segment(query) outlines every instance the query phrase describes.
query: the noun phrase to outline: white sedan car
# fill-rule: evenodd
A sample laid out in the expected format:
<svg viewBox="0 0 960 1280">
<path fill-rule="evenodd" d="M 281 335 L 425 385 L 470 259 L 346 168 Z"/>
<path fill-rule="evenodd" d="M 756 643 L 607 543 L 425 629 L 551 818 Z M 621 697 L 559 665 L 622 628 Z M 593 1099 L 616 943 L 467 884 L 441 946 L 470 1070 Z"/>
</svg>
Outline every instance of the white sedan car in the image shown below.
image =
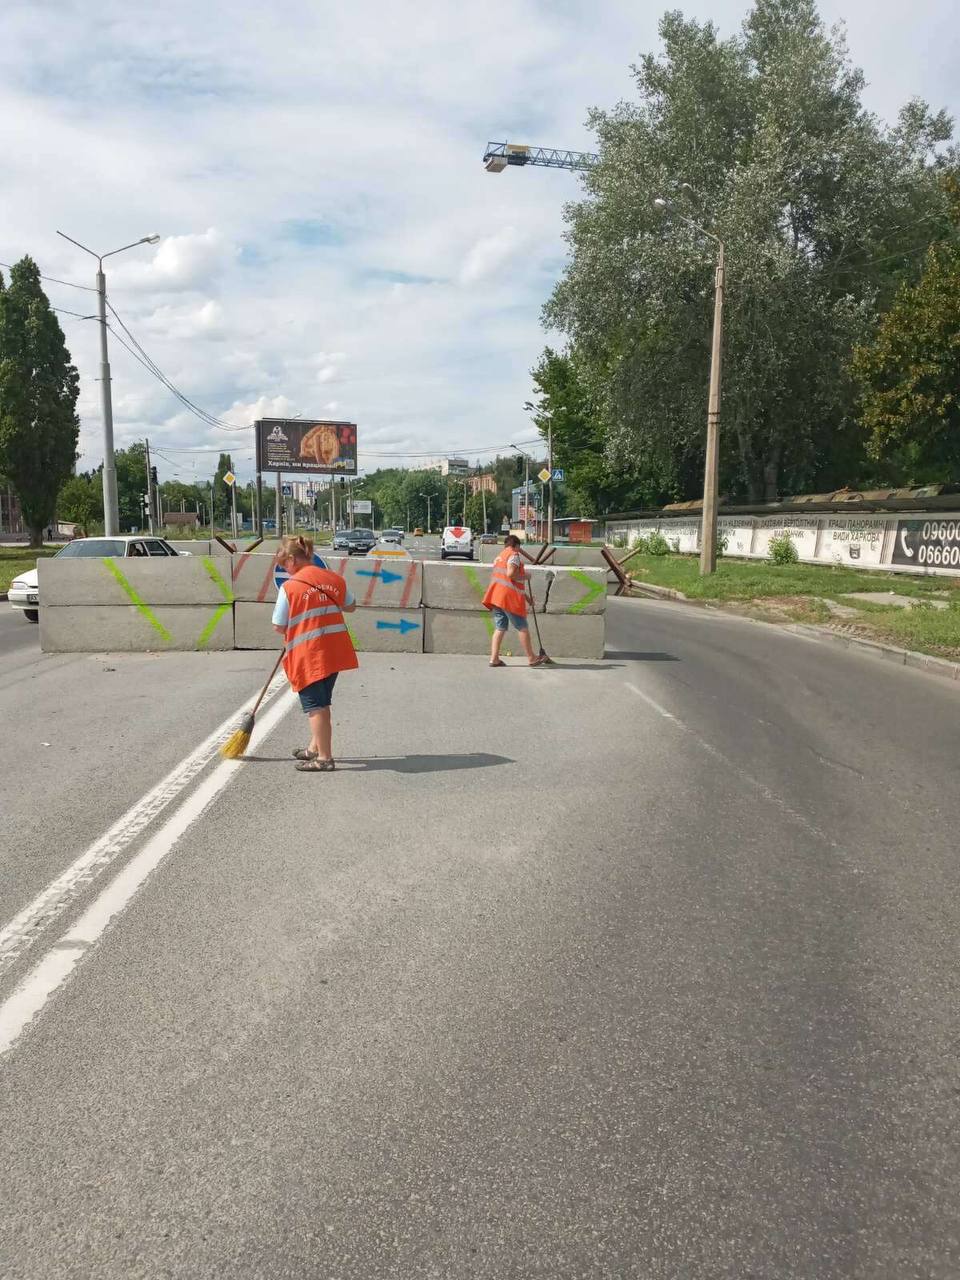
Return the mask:
<svg viewBox="0 0 960 1280">
<path fill-rule="evenodd" d="M 67 544 L 57 553 L 55 558 L 88 558 L 166 556 L 184 555 L 190 552 L 179 552 L 162 538 L 127 535 L 114 537 L 94 537 L 78 539 Z M 38 573 L 35 567 L 18 576 L 11 584 L 8 595 L 9 602 L 12 607 L 23 611 L 25 619 L 36 624 L 39 619 L 39 598 Z"/>
</svg>

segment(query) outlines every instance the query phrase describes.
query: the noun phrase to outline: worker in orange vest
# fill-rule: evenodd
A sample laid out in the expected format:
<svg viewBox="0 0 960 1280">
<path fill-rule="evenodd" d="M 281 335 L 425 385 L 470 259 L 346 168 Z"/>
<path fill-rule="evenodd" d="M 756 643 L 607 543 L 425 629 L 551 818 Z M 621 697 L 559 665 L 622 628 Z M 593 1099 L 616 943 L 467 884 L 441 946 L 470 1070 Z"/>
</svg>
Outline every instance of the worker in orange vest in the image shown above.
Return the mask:
<svg viewBox="0 0 960 1280">
<path fill-rule="evenodd" d="M 515 535 L 507 535 L 504 550 L 497 557 L 492 567 L 491 581 L 481 603 L 493 613 L 494 627 L 491 643 L 490 667 L 502 667 L 506 665 L 499 656 L 504 637 L 511 622 L 517 632 L 530 666 L 546 665 L 546 658 L 534 655 L 527 624 L 526 577 L 520 550 L 522 541 Z"/>
<path fill-rule="evenodd" d="M 301 536 L 284 538 L 275 561 L 291 575 L 279 588 L 277 602 L 272 618 L 273 626 L 285 639 L 283 666 L 292 687 L 298 694 L 303 711 L 308 715 L 311 728 L 310 746 L 293 752 L 299 771 L 333 772 L 331 704 L 333 689 L 340 671 L 358 668 L 359 663 L 342 614 L 354 611 L 356 604 L 343 576 L 313 564 L 313 542 Z"/>
</svg>

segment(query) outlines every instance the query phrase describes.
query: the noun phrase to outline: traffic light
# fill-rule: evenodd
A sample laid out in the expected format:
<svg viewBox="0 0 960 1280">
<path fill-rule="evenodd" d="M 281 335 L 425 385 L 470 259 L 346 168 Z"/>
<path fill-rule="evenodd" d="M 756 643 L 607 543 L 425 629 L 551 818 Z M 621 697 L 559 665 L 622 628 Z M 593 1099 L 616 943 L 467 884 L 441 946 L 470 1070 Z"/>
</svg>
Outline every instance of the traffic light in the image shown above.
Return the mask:
<svg viewBox="0 0 960 1280">
<path fill-rule="evenodd" d="M 158 482 L 157 469 L 155 465 L 152 465 L 150 469 L 151 479 L 153 485 L 157 486 Z"/>
</svg>

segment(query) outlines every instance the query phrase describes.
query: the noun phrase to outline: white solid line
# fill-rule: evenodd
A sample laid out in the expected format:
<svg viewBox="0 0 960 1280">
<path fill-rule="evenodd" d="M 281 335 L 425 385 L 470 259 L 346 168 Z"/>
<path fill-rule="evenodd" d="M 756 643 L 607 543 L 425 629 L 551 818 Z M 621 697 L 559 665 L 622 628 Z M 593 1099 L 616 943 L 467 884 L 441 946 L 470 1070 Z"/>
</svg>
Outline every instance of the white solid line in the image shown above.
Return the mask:
<svg viewBox="0 0 960 1280">
<path fill-rule="evenodd" d="M 226 760 L 198 785 L 143 847 L 101 892 L 92 904 L 46 954 L 0 1007 L 0 1057 L 11 1048 L 22 1032 L 72 972 L 81 958 L 101 936 L 113 918 L 126 907 L 146 880 L 189 828 L 244 766 L 243 761 Z M 294 695 L 289 692 L 277 700 L 257 722 L 250 745 L 251 749 L 272 731 L 294 703 Z"/>
<path fill-rule="evenodd" d="M 649 696 L 631 683 L 627 682 L 626 687 L 639 697 L 664 718 L 673 721 L 678 724 L 681 724 L 678 718 L 664 708 Z"/>
<path fill-rule="evenodd" d="M 236 726 L 249 703 L 244 703 L 157 784 L 137 801 L 101 836 L 0 931 L 0 976 L 34 942 L 41 931 L 65 911 L 82 890 L 125 849 L 146 826 L 167 807 L 204 768 Z M 264 705 L 286 686 L 286 678 L 278 677 L 264 698 Z"/>
</svg>

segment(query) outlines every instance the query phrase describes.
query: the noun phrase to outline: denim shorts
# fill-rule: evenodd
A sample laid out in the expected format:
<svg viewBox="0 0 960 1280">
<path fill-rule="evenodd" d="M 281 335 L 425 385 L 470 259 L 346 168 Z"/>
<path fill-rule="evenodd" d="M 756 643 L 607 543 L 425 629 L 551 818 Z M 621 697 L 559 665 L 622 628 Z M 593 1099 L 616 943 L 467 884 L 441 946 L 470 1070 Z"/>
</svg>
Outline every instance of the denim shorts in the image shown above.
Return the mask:
<svg viewBox="0 0 960 1280">
<path fill-rule="evenodd" d="M 526 618 L 522 615 L 518 615 L 494 606 L 492 610 L 495 629 L 506 633 L 511 622 L 515 630 L 522 632 L 528 629 Z"/>
<path fill-rule="evenodd" d="M 308 714 L 311 712 L 330 707 L 332 700 L 332 696 L 338 673 L 334 672 L 330 675 L 303 688 L 298 694 L 303 712 Z"/>
</svg>

